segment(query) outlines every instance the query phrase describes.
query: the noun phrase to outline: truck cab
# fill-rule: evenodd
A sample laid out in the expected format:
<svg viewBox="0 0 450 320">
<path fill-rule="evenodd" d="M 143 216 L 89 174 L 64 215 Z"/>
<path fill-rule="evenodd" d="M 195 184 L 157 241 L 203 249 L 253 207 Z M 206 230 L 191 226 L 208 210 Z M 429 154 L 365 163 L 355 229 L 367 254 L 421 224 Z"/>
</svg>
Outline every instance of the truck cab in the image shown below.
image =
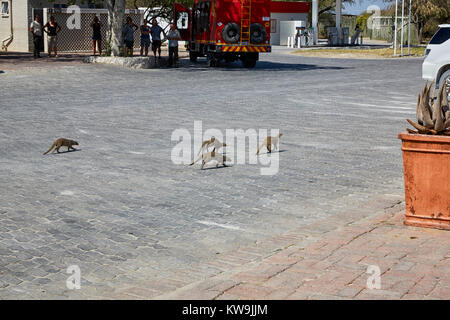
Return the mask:
<svg viewBox="0 0 450 320">
<path fill-rule="evenodd" d="M 174 4 L 174 19 L 180 32 L 182 40 L 186 41 L 191 61 L 195 62 L 198 57 L 206 56 L 208 65 L 212 67 L 217 66 L 221 60 L 230 61 L 242 60 L 244 67 L 253 68 L 259 59 L 259 52 L 271 52 L 270 39 L 270 0 L 195 0 L 193 8 L 188 8 L 180 4 Z"/>
</svg>

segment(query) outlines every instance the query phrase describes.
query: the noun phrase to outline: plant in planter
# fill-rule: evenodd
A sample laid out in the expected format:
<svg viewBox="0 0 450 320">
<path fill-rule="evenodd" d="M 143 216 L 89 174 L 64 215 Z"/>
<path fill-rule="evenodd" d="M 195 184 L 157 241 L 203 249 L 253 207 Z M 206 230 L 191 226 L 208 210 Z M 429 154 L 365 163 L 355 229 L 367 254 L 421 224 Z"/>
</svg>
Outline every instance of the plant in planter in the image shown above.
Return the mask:
<svg viewBox="0 0 450 320">
<path fill-rule="evenodd" d="M 448 97 L 448 93 L 445 89 L 445 86 L 441 86 L 436 99 L 434 101 L 435 89 L 431 97 L 430 94 L 433 83 L 431 83 L 429 87 L 426 85 L 418 97 L 416 114 L 418 124 L 408 119 L 407 120 L 417 131 L 407 129 L 408 132 L 414 134 L 420 133 L 421 134 L 446 135 L 450 135 L 450 111 Z"/>
<path fill-rule="evenodd" d="M 402 142 L 405 189 L 406 211 L 405 224 L 409 225 L 436 228 L 450 230 L 450 107 L 445 86 L 441 86 L 434 100 L 435 91 L 430 95 L 433 82 L 430 86 L 426 85 L 419 95 L 417 105 L 417 122 L 406 119 L 416 130 L 407 129 L 407 133 L 402 133 L 398 135 Z"/>
</svg>

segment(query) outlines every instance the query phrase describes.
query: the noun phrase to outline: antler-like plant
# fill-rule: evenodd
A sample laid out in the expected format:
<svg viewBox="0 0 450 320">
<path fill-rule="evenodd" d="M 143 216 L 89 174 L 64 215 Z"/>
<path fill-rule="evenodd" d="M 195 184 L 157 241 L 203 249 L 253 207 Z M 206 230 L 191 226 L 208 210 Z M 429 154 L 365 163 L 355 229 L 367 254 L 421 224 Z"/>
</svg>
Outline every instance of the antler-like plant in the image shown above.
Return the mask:
<svg viewBox="0 0 450 320">
<path fill-rule="evenodd" d="M 432 82 L 429 87 L 427 82 L 424 88 L 418 97 L 416 112 L 417 119 L 417 123 L 407 119 L 407 121 L 418 131 L 407 129 L 408 133 L 419 134 L 450 135 L 450 107 L 448 99 L 448 92 L 444 83 L 439 90 L 436 99 L 434 99 L 435 89 L 430 97 L 430 92 L 435 82 Z"/>
</svg>

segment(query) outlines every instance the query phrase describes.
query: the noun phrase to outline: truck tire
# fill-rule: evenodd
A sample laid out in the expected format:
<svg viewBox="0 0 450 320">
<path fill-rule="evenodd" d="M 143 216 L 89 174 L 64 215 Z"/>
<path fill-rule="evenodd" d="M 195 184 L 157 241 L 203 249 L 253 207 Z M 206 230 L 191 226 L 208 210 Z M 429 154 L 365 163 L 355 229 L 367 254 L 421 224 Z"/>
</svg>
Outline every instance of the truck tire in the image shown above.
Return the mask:
<svg viewBox="0 0 450 320">
<path fill-rule="evenodd" d="M 219 58 L 215 55 L 211 53 L 207 55 L 207 63 L 208 67 L 218 67 L 219 65 Z"/>
<path fill-rule="evenodd" d="M 250 41 L 251 39 L 251 43 L 255 44 L 259 44 L 263 43 L 267 36 L 267 33 L 265 29 L 262 25 L 257 23 L 253 23 L 250 28 L 250 32 L 251 36 Z"/>
<path fill-rule="evenodd" d="M 189 57 L 191 62 L 196 62 L 198 57 L 197 53 L 190 51 L 189 52 Z"/>
<path fill-rule="evenodd" d="M 256 64 L 257 60 L 257 59 L 249 57 L 247 57 L 242 59 L 242 63 L 245 68 L 254 68 Z"/>
<path fill-rule="evenodd" d="M 235 43 L 239 42 L 240 36 L 240 29 L 238 24 L 234 23 L 230 23 L 226 24 L 222 31 L 222 36 L 225 42 L 230 43 Z"/>
</svg>

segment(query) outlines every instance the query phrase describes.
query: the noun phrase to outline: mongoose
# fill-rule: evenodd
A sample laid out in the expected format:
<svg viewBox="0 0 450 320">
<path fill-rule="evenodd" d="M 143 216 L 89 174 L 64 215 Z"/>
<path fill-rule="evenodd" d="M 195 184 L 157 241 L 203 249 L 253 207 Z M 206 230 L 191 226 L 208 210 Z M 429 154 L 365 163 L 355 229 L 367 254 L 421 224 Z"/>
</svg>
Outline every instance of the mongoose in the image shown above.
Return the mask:
<svg viewBox="0 0 450 320">
<path fill-rule="evenodd" d="M 208 151 L 208 149 L 211 145 L 212 146 L 214 147 L 213 151 L 217 151 L 222 147 L 226 147 L 226 143 L 222 143 L 217 139 L 215 137 L 211 137 L 211 139 L 209 140 L 203 141 L 202 145 L 197 155 L 201 155 L 200 154 L 206 147 L 206 151 Z"/>
<path fill-rule="evenodd" d="M 202 164 L 201 169 L 203 169 L 205 165 L 209 162 L 213 160 L 217 160 L 216 169 L 221 163 L 224 167 L 228 166 L 224 163 L 231 161 L 229 158 L 222 154 L 220 154 L 214 151 L 204 153 L 196 160 L 189 165 L 193 165 L 199 161 L 202 160 Z"/>
<path fill-rule="evenodd" d="M 75 150 L 77 149 L 73 148 L 73 145 L 79 145 L 78 142 L 77 142 L 73 140 L 62 138 L 58 138 L 51 146 L 49 150 L 48 151 L 44 153 L 44 155 L 48 153 L 53 149 L 55 149 L 59 154 L 59 149 L 63 146 L 69 147 L 68 148 L 68 152 L 70 149 Z"/>
<path fill-rule="evenodd" d="M 258 155 L 261 149 L 265 146 L 270 154 L 272 150 L 272 145 L 274 146 L 274 150 L 276 150 L 279 139 L 283 134 L 281 133 L 276 136 L 273 137 L 271 136 L 266 137 L 263 143 L 258 149 L 256 154 Z"/>
</svg>

